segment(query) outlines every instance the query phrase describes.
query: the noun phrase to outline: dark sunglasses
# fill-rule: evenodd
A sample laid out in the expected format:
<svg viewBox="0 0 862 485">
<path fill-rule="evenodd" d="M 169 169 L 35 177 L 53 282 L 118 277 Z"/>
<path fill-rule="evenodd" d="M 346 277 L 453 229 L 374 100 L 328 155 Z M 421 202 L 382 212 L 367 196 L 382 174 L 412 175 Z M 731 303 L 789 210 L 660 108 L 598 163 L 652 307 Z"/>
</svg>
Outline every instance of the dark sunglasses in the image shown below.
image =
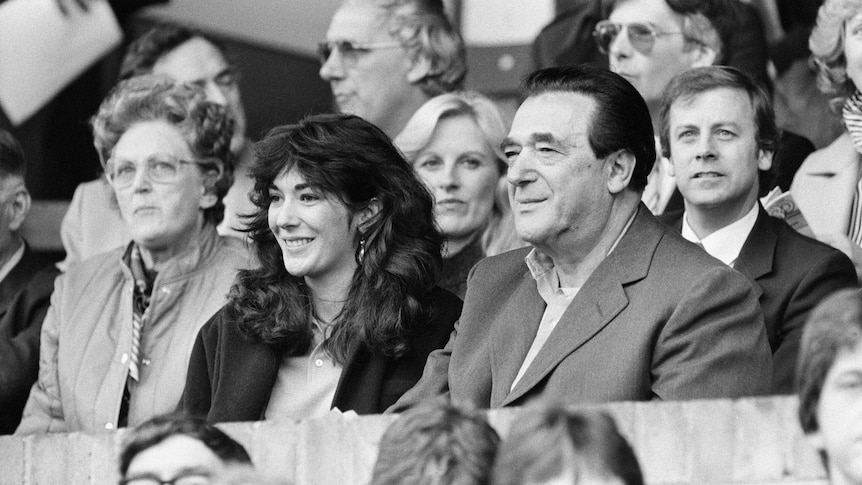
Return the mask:
<svg viewBox="0 0 862 485">
<path fill-rule="evenodd" d="M 317 51 L 321 64 L 326 63 L 333 51 L 339 51 L 342 57 L 343 62 L 347 64 L 354 64 L 359 53 L 372 51 L 372 50 L 396 48 L 402 46 L 400 42 L 394 40 L 385 42 L 365 43 L 346 41 L 323 42 L 319 43 Z"/>
<path fill-rule="evenodd" d="M 608 20 L 598 22 L 593 32 L 593 36 L 601 52 L 607 55 L 614 40 L 624 28 L 633 48 L 644 55 L 648 55 L 651 51 L 657 37 L 673 35 L 683 35 L 683 32 L 662 32 L 655 29 L 652 25 L 645 23 L 629 23 L 625 24 L 612 22 Z"/>
</svg>

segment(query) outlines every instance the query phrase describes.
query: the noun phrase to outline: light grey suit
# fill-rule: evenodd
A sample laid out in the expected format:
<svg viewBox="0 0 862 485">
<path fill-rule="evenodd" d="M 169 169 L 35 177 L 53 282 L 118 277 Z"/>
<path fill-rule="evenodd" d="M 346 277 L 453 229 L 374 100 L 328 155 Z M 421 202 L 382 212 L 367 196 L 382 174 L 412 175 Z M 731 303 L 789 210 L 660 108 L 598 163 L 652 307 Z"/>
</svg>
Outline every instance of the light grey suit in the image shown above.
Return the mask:
<svg viewBox="0 0 862 485">
<path fill-rule="evenodd" d="M 756 295 L 748 280 L 661 224 L 642 204 L 630 228 L 618 245 L 587 280 L 520 381 L 509 390 L 535 336 L 545 305 L 523 260 L 530 249 L 517 250 L 480 261 L 470 274 L 463 312 L 446 348 L 430 354 L 421 381 L 390 410 L 398 411 L 431 397 L 448 392 L 453 402 L 468 402 L 483 409 L 522 404 L 537 396 L 570 404 L 630 400 L 719 398 L 761 394 L 769 390 L 772 370 L 770 349 Z"/>
</svg>

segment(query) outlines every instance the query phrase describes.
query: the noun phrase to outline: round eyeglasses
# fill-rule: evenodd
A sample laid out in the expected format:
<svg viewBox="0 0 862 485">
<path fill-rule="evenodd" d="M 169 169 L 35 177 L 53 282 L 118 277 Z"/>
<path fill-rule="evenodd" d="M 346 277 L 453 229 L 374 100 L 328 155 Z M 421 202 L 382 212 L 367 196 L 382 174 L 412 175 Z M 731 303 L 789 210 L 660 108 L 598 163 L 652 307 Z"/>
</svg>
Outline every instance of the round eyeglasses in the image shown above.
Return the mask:
<svg viewBox="0 0 862 485">
<path fill-rule="evenodd" d="M 131 185 L 135 179 L 139 170 L 139 166 L 143 166 L 145 172 L 151 181 L 157 183 L 169 184 L 177 181 L 181 164 L 187 164 L 205 166 L 210 165 L 196 161 L 188 161 L 179 159 L 170 155 L 162 154 L 150 157 L 141 164 L 126 160 L 119 160 L 111 159 L 106 163 L 107 168 L 106 175 L 110 183 L 116 188 L 125 188 Z"/>
<path fill-rule="evenodd" d="M 622 30 L 625 29 L 628 38 L 633 48 L 642 54 L 647 55 L 651 52 L 657 37 L 676 35 L 683 35 L 683 32 L 661 32 L 651 25 L 647 23 L 641 23 L 637 22 L 629 23 L 619 23 L 606 20 L 598 22 L 593 32 L 593 36 L 597 44 L 600 51 L 604 54 L 608 54 L 612 43 Z"/>
<path fill-rule="evenodd" d="M 401 43 L 397 41 L 388 41 L 368 43 L 341 40 L 335 41 L 322 42 L 318 44 L 318 54 L 321 64 L 325 64 L 334 51 L 338 51 L 342 60 L 345 65 L 354 65 L 360 55 L 374 50 L 387 49 L 402 47 Z"/>
</svg>

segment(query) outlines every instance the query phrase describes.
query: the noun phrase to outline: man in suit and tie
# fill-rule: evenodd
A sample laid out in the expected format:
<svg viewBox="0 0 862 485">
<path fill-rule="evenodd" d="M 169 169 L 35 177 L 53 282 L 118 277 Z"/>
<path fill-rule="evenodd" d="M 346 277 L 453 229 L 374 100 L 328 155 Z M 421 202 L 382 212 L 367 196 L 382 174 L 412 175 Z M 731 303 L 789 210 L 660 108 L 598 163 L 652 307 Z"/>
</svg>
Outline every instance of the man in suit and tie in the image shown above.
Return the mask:
<svg viewBox="0 0 862 485">
<path fill-rule="evenodd" d="M 0 129 L 0 434 L 11 434 L 16 429 L 31 387 L 37 377 L 41 325 L 48 308 L 54 280 L 58 272 L 47 259 L 33 252 L 19 234 L 32 202 L 24 182 L 25 166 L 24 155 L 19 144 L 7 131 Z"/>
<path fill-rule="evenodd" d="M 462 316 L 447 346 L 429 357 L 421 381 L 392 408 L 396 411 L 433 396 L 448 393 L 450 400 L 487 408 L 522 405 L 537 397 L 568 403 L 585 403 L 629 400 L 718 398 L 763 394 L 771 382 L 771 359 L 763 321 L 752 285 L 743 277 L 660 223 L 639 200 L 655 157 L 655 145 L 648 107 L 633 86 L 617 74 L 594 67 L 560 67 L 536 71 L 523 82 L 526 99 L 518 110 L 502 148 L 508 159 L 509 192 L 518 235 L 532 246 L 482 260 L 470 273 Z"/>
<path fill-rule="evenodd" d="M 794 393 L 793 378 L 802 331 L 809 313 L 816 304 L 835 290 L 856 285 L 855 269 L 849 259 L 840 251 L 798 233 L 783 221 L 769 216 L 757 200 L 759 173 L 770 168 L 778 134 L 769 97 L 744 74 L 733 68 L 721 67 L 706 67 L 689 70 L 673 79 L 664 93 L 661 111 L 661 142 L 684 200 L 685 211 L 662 215 L 663 220 L 680 232 L 684 238 L 700 245 L 711 255 L 749 278 L 758 294 L 773 355 L 773 393 Z"/>
</svg>

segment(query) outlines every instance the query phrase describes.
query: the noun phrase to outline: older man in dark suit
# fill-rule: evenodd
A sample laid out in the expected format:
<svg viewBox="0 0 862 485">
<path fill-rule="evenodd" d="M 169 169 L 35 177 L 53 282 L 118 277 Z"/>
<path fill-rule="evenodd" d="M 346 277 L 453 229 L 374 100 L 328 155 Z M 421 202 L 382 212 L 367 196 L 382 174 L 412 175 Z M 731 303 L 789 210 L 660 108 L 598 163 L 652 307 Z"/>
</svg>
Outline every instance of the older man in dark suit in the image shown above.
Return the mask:
<svg viewBox="0 0 862 485">
<path fill-rule="evenodd" d="M 543 69 L 529 76 L 524 85 L 526 99 L 518 110 L 503 148 L 509 163 L 510 194 L 518 235 L 533 246 L 483 260 L 471 271 L 461 320 L 446 348 L 431 354 L 420 382 L 393 407 L 395 411 L 432 396 L 447 393 L 453 401 L 465 401 L 482 408 L 521 405 L 537 397 L 575 403 L 633 400 L 735 397 L 765 393 L 771 380 L 771 361 L 765 330 L 753 288 L 743 276 L 715 260 L 656 220 L 639 200 L 655 157 L 655 144 L 647 105 L 631 84 L 610 71 L 589 67 Z"/>
<path fill-rule="evenodd" d="M 30 208 L 30 196 L 24 184 L 25 161 L 20 145 L 7 131 L 0 129 L 0 434 L 10 434 L 16 429 L 31 387 L 37 378 L 41 324 L 48 309 L 50 296 L 53 290 L 53 281 L 58 272 L 48 260 L 32 252 L 18 232 Z"/>
<path fill-rule="evenodd" d="M 671 171 L 684 198 L 685 211 L 661 216 L 664 221 L 674 226 L 685 238 L 702 246 L 710 254 L 749 277 L 759 295 L 774 361 L 773 393 L 792 393 L 800 336 L 809 313 L 816 304 L 839 288 L 856 287 L 855 270 L 849 259 L 840 251 L 798 233 L 780 219 L 770 217 L 757 201 L 759 172 L 769 170 L 778 136 L 769 96 L 744 74 L 730 67 L 706 67 L 687 71 L 672 80 L 664 93 L 661 111 L 661 138 L 663 149 L 671 161 Z"/>
</svg>

